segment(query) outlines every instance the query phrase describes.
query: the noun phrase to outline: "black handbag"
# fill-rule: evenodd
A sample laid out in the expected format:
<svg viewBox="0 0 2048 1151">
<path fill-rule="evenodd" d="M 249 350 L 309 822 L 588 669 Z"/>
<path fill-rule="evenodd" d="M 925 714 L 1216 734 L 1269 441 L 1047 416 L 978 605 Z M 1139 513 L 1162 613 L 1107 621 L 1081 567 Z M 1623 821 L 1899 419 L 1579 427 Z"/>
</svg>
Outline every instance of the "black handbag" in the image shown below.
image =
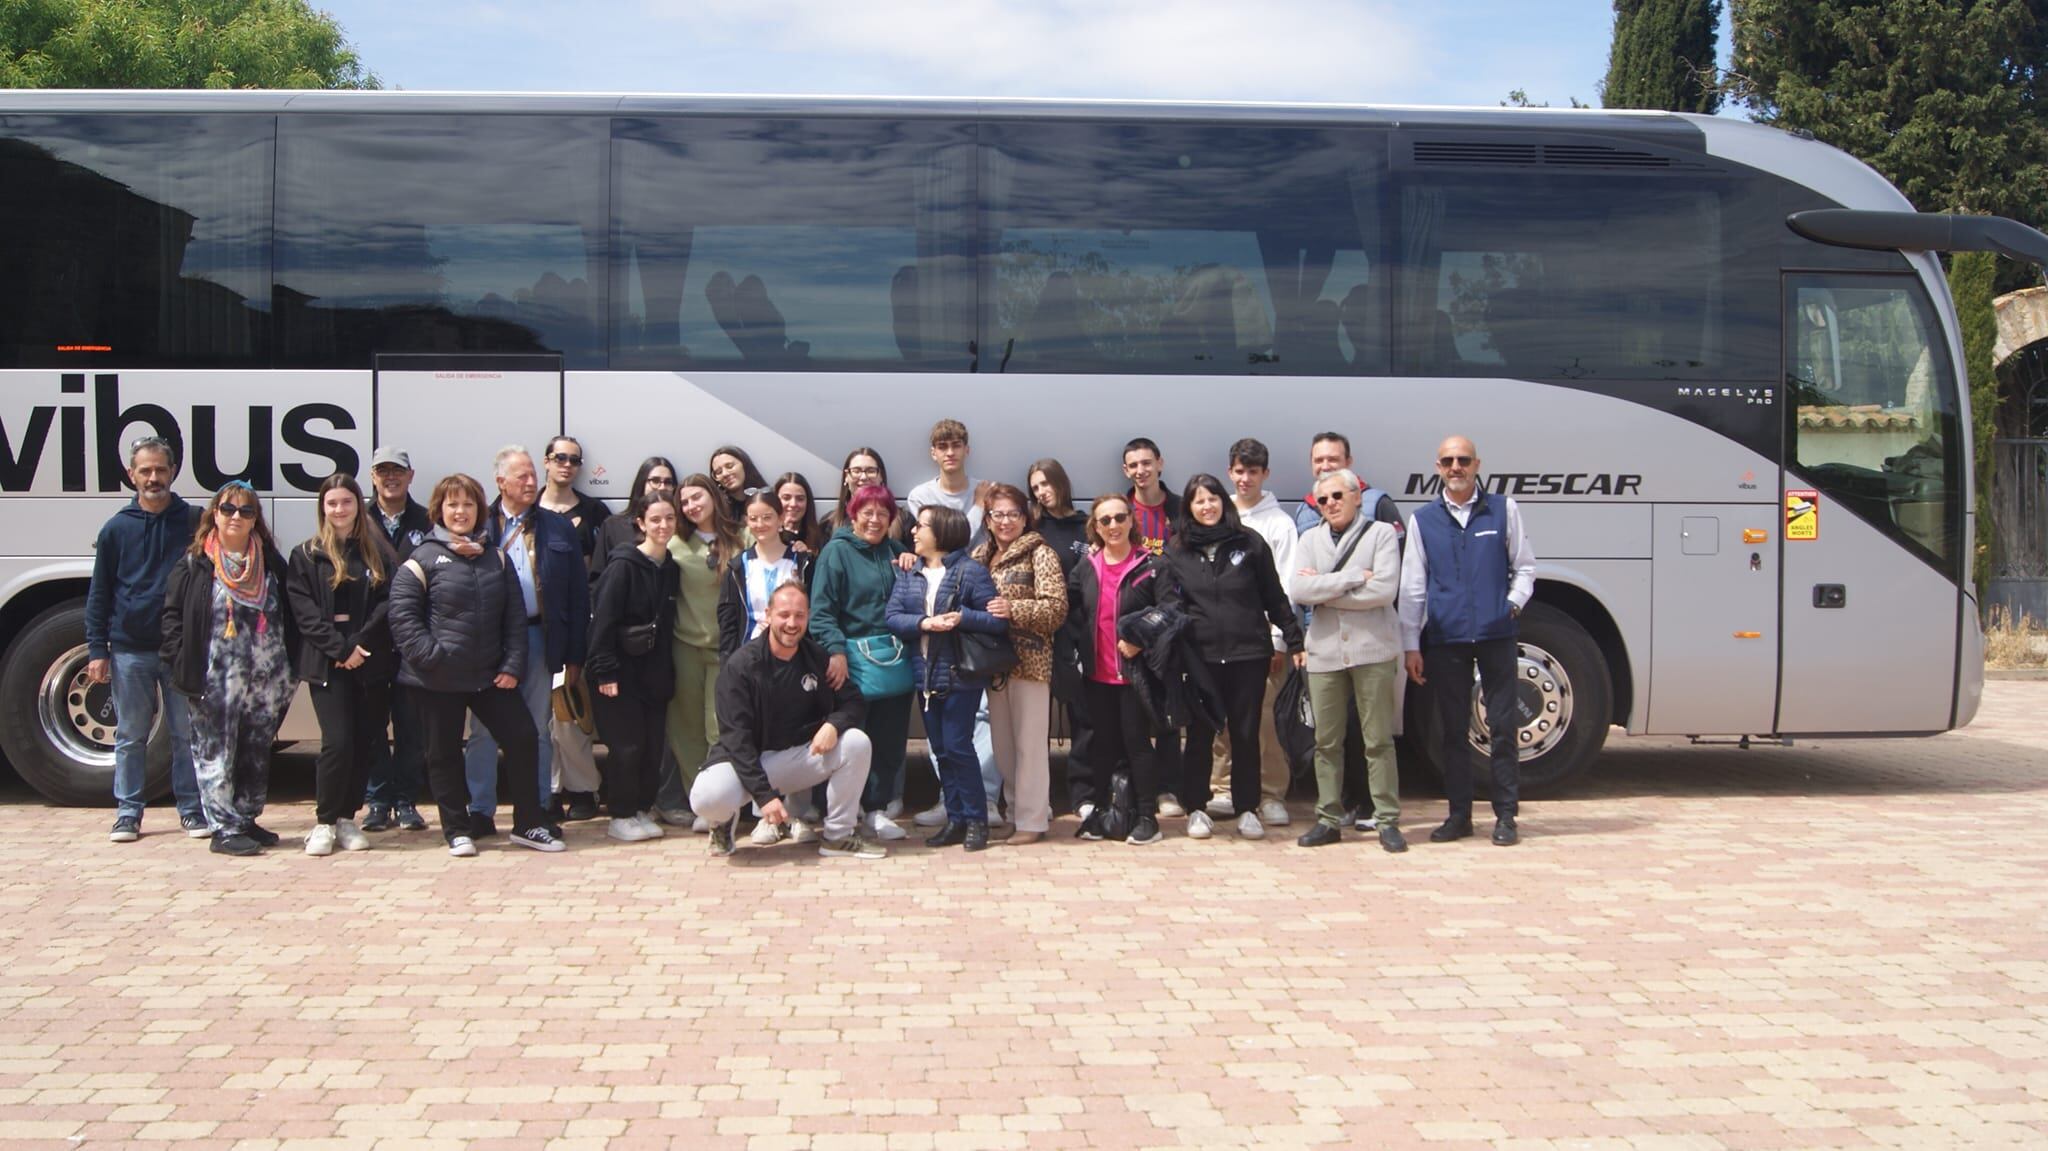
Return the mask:
<svg viewBox="0 0 2048 1151">
<path fill-rule="evenodd" d="M 646 656 L 654 651 L 658 638 L 658 626 L 656 622 L 627 625 L 620 629 L 620 648 L 625 655 L 636 657 Z"/>
<path fill-rule="evenodd" d="M 977 632 L 959 632 L 956 668 L 962 678 L 975 681 L 992 682 L 1005 676 L 1017 666 L 1019 658 L 1012 643 L 1007 636 Z"/>
</svg>

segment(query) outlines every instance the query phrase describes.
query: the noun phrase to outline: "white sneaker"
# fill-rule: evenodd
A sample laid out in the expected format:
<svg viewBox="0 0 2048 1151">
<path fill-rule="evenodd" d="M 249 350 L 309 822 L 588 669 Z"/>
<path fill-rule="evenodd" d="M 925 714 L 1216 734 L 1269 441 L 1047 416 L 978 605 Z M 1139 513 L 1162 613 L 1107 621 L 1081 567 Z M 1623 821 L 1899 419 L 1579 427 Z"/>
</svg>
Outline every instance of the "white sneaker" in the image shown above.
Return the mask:
<svg viewBox="0 0 2048 1151">
<path fill-rule="evenodd" d="M 351 820 L 338 820 L 335 825 L 335 834 L 339 847 L 345 852 L 356 852 L 369 850 L 372 845 L 367 835 Z"/>
<path fill-rule="evenodd" d="M 1252 812 L 1246 812 L 1238 819 L 1238 833 L 1242 838 L 1256 840 L 1265 838 L 1265 829 L 1257 814 Z"/>
<path fill-rule="evenodd" d="M 1262 823 L 1268 826 L 1283 827 L 1291 824 L 1291 814 L 1284 804 L 1276 800 L 1268 800 L 1260 805 L 1259 812 Z"/>
<path fill-rule="evenodd" d="M 882 812 L 871 812 L 866 818 L 866 824 L 869 834 L 877 840 L 901 840 L 907 838 L 908 833 Z"/>
<path fill-rule="evenodd" d="M 693 834 L 708 834 L 711 829 L 710 823 L 703 817 L 699 816 L 695 816 L 692 821 L 690 829 Z"/>
<path fill-rule="evenodd" d="M 943 801 L 928 809 L 916 813 L 912 818 L 915 825 L 921 827 L 935 828 L 944 826 L 948 821 L 947 815 Z"/>
<path fill-rule="evenodd" d="M 792 842 L 801 844 L 815 842 L 820 834 L 807 822 L 801 819 L 794 819 L 786 827 L 786 832 Z"/>
<path fill-rule="evenodd" d="M 305 838 L 305 853 L 310 856 L 327 856 L 332 854 L 336 845 L 336 828 L 329 824 L 317 824 Z"/>
<path fill-rule="evenodd" d="M 1192 839 L 1201 839 L 1205 840 L 1211 838 L 1213 833 L 1213 820 L 1206 811 L 1196 811 L 1188 815 L 1186 831 L 1188 837 Z"/>
<path fill-rule="evenodd" d="M 1081 803 L 1077 809 L 1076 814 L 1077 818 L 1082 821 L 1086 821 L 1089 817 L 1094 812 L 1096 805 L 1092 803 Z"/>
<path fill-rule="evenodd" d="M 1235 817 L 1236 812 L 1233 800 L 1227 793 L 1219 793 L 1207 804 L 1206 811 L 1212 818 L 1228 820 Z"/>
<path fill-rule="evenodd" d="M 1361 831 L 1373 831 L 1377 829 L 1376 816 L 1370 808 L 1360 808 L 1355 811 L 1354 827 Z"/>
<path fill-rule="evenodd" d="M 449 854 L 454 857 L 463 858 L 475 857 L 478 853 L 472 838 L 465 836 L 456 836 L 450 840 L 448 848 Z"/>
<path fill-rule="evenodd" d="M 902 800 L 899 798 L 893 800 L 887 804 L 884 810 L 884 814 L 889 818 L 893 820 L 901 816 L 903 809 Z"/>
<path fill-rule="evenodd" d="M 653 839 L 665 838 L 666 832 L 660 822 L 649 812 L 642 812 L 633 817 L 647 833 L 646 838 Z"/>
<path fill-rule="evenodd" d="M 762 819 L 755 826 L 750 835 L 751 842 L 756 846 L 769 847 L 780 843 L 785 837 L 784 826 Z"/>
<path fill-rule="evenodd" d="M 653 810 L 652 814 L 659 822 L 681 827 L 691 825 L 694 817 L 687 809 L 667 809 L 658 807 Z"/>
<path fill-rule="evenodd" d="M 1166 818 L 1180 817 L 1186 814 L 1184 809 L 1175 796 L 1168 794 L 1162 794 L 1158 797 L 1157 806 L 1157 813 L 1159 817 Z"/>
<path fill-rule="evenodd" d="M 647 828 L 636 818 L 614 818 L 609 821 L 607 828 L 607 837 L 624 842 L 641 842 L 655 837 L 648 834 Z"/>
</svg>

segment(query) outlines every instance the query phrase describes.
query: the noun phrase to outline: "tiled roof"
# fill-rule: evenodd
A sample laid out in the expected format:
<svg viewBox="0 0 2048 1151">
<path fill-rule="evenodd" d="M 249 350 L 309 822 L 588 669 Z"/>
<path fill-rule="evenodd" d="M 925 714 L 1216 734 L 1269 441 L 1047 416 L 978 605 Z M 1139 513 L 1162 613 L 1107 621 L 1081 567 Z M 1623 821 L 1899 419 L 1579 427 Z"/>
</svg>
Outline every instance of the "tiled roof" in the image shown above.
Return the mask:
<svg viewBox="0 0 2048 1151">
<path fill-rule="evenodd" d="M 1861 405 L 1801 405 L 1796 413 L 1799 428 L 1814 428 L 1847 429 L 1882 432 L 1889 431 L 1917 431 L 1921 427 L 1918 412 L 1902 409 L 1888 409 L 1876 404 Z"/>
</svg>

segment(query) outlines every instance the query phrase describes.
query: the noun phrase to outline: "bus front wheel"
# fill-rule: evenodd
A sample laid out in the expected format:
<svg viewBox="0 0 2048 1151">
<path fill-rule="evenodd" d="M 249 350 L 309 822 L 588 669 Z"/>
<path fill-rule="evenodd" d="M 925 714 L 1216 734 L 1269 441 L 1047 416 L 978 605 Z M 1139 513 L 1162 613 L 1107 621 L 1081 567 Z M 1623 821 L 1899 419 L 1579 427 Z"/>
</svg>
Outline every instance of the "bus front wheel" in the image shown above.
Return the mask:
<svg viewBox="0 0 2048 1151">
<path fill-rule="evenodd" d="M 109 805 L 113 803 L 114 713 L 111 686 L 88 681 L 83 601 L 70 601 L 41 612 L 16 638 L 0 667 L 0 749 L 24 781 L 55 803 L 76 806 Z M 170 790 L 169 741 L 166 727 L 159 718 L 148 745 L 144 797 L 157 798 Z"/>
<path fill-rule="evenodd" d="M 1533 602 L 1520 617 L 1516 688 L 1517 739 L 1521 795 L 1534 798 L 1558 790 L 1593 763 L 1605 742 L 1612 716 L 1612 691 L 1608 663 L 1597 642 L 1569 615 L 1545 604 Z M 1443 745 L 1432 694 L 1440 684 L 1408 692 L 1408 729 L 1424 736 L 1407 742 L 1410 750 L 1427 760 L 1441 782 L 1440 749 Z M 1484 763 L 1490 738 L 1475 673 L 1466 739 L 1460 749 L 1472 757 L 1474 786 L 1482 802 L 1486 797 L 1490 775 Z"/>
</svg>

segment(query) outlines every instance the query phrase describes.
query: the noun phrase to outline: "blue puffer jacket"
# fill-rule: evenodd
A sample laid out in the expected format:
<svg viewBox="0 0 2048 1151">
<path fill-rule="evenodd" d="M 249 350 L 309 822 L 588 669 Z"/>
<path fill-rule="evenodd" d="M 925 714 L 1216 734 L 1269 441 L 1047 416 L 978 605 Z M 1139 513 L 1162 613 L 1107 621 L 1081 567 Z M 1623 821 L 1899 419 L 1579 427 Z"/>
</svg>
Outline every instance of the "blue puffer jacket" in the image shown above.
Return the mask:
<svg viewBox="0 0 2048 1151">
<path fill-rule="evenodd" d="M 956 674 L 958 639 L 951 633 L 925 633 L 919 628 L 925 613 L 926 580 L 921 570 L 899 573 L 888 604 L 886 626 L 908 646 L 917 690 L 927 696 L 944 695 L 958 686 L 985 687 L 985 682 L 965 680 Z M 987 606 L 998 595 L 987 569 L 962 550 L 947 555 L 933 614 L 961 611 L 959 630 L 1006 635 L 1009 621 L 988 614 Z M 929 659 L 921 649 L 929 638 Z"/>
</svg>

